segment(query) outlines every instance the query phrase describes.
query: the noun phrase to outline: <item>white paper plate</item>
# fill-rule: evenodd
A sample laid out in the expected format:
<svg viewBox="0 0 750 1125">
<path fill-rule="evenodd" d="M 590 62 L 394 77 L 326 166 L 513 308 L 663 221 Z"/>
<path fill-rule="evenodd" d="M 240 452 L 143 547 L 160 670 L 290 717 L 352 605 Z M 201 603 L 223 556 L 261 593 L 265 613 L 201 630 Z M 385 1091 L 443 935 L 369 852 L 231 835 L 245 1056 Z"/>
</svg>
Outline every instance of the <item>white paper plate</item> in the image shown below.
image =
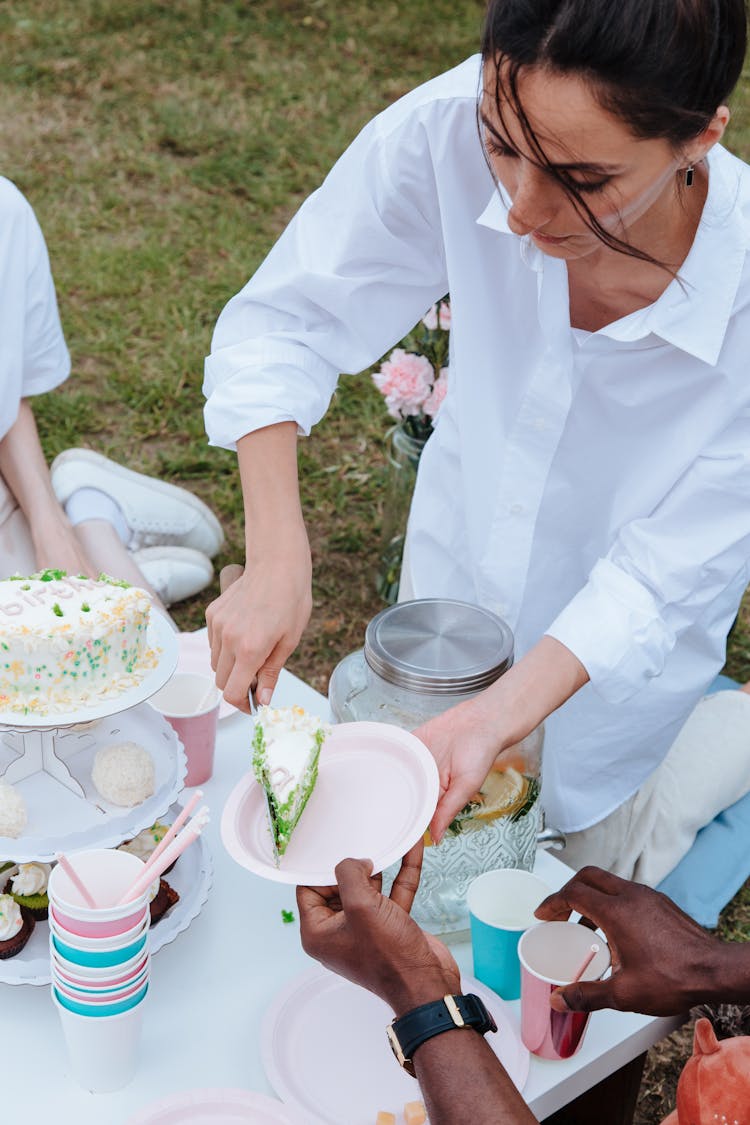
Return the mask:
<svg viewBox="0 0 750 1125">
<path fill-rule="evenodd" d="M 38 772 L 17 782 L 16 787 L 27 803 L 28 821 L 24 835 L 18 838 L 0 837 L 0 859 L 11 859 L 15 862 L 50 861 L 61 851 L 115 846 L 147 827 L 175 801 L 184 784 L 186 761 L 182 745 L 172 727 L 158 712 L 145 703 L 122 714 L 109 717 L 79 729 L 61 729 L 54 735 L 56 755 L 65 762 L 70 773 L 82 786 L 85 796 L 75 793 L 45 772 Z M 155 768 L 155 790 L 153 795 L 141 804 L 130 809 L 105 802 L 90 780 L 93 761 L 98 749 L 111 743 L 132 741 L 145 747 L 153 757 Z M 23 740 L 43 737 L 38 732 L 24 731 L 0 732 L 0 767 L 23 746 Z"/>
<path fill-rule="evenodd" d="M 419 1098 L 418 1085 L 397 1065 L 386 1038 L 385 1028 L 394 1016 L 389 1007 L 375 995 L 318 966 L 291 981 L 277 996 L 263 1019 L 261 1034 L 262 1061 L 267 1078 L 280 1098 L 298 1111 L 309 1125 L 373 1125 L 379 1110 L 391 1111 L 399 1120 L 405 1103 Z M 522 1090 L 529 1074 L 529 1052 L 521 1042 L 515 1018 L 503 1001 L 494 993 L 472 977 L 463 976 L 461 990 L 479 995 L 497 1022 L 498 1031 L 485 1037 L 518 1089 Z"/>
<path fill-rule="evenodd" d="M 173 870 L 165 878 L 180 896 L 179 902 L 149 931 L 149 945 L 151 953 L 155 954 L 185 930 L 198 915 L 206 902 L 213 878 L 213 862 L 205 839 L 203 835 L 181 855 Z M 0 983 L 13 984 L 48 985 L 51 981 L 49 953 L 49 927 L 46 921 L 37 921 L 32 937 L 22 951 L 14 957 L 0 961 Z M 163 818 L 171 822 L 181 810 L 181 805 L 175 803 Z"/>
<path fill-rule="evenodd" d="M 178 635 L 161 613 L 154 612 L 150 620 L 148 630 L 148 644 L 159 652 L 158 664 L 149 670 L 137 684 L 118 695 L 102 699 L 89 706 L 82 706 L 72 709 L 52 712 L 25 714 L 14 711 L 0 711 L 0 726 L 39 729 L 56 728 L 98 719 L 113 715 L 133 707 L 149 698 L 166 683 L 175 671 L 178 657 Z"/>
<path fill-rule="evenodd" d="M 437 764 L 427 748 L 413 734 L 386 723 L 359 722 L 334 725 L 320 752 L 318 780 L 279 867 L 275 865 L 263 791 L 250 773 L 232 791 L 221 818 L 222 842 L 236 862 L 264 878 L 288 884 L 329 885 L 335 884 L 335 865 L 348 856 L 371 858 L 377 873 L 402 857 L 422 836 L 434 812 L 440 790 Z"/>
<path fill-rule="evenodd" d="M 303 1120 L 294 1115 L 290 1109 L 267 1095 L 241 1089 L 207 1089 L 181 1092 L 162 1099 L 128 1120 L 125 1125 L 302 1125 Z"/>
</svg>

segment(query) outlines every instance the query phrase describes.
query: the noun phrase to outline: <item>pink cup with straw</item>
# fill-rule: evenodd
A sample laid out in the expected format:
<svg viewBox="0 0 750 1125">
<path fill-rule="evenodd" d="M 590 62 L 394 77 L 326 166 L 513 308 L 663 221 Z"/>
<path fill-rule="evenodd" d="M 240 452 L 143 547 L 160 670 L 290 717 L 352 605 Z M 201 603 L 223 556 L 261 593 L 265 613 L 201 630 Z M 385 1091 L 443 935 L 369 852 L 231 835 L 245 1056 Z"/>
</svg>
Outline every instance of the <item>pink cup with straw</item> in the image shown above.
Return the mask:
<svg viewBox="0 0 750 1125">
<path fill-rule="evenodd" d="M 205 783 L 212 776 L 221 694 L 210 677 L 177 672 L 164 687 L 149 699 L 149 704 L 163 715 L 174 729 L 183 745 L 187 762 L 186 788 Z"/>
<path fill-rule="evenodd" d="M 541 922 L 525 932 L 518 942 L 518 954 L 521 965 L 521 1037 L 524 1044 L 533 1054 L 546 1059 L 565 1059 L 574 1056 L 582 1045 L 590 1014 L 583 1012 L 558 1012 L 551 1007 L 550 998 L 554 990 L 575 980 L 594 981 L 604 976 L 611 964 L 610 952 L 605 940 L 584 926 L 572 922 Z M 596 952 L 591 948 L 594 943 L 599 947 Z"/>
</svg>

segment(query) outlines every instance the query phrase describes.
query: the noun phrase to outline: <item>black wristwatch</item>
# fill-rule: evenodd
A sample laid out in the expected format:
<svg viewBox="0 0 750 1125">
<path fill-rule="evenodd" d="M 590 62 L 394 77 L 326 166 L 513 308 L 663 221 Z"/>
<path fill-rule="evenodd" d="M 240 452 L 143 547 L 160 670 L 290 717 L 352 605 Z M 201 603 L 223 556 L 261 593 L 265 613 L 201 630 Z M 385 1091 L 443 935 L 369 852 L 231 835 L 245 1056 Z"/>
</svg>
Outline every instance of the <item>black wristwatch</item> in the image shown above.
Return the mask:
<svg viewBox="0 0 750 1125">
<path fill-rule="evenodd" d="M 413 1056 L 418 1047 L 435 1035 L 457 1028 L 472 1028 L 481 1034 L 497 1031 L 497 1025 L 481 999 L 475 994 L 447 995 L 441 999 L 424 1004 L 393 1020 L 386 1030 L 391 1048 L 398 1062 L 414 1078 Z"/>
</svg>

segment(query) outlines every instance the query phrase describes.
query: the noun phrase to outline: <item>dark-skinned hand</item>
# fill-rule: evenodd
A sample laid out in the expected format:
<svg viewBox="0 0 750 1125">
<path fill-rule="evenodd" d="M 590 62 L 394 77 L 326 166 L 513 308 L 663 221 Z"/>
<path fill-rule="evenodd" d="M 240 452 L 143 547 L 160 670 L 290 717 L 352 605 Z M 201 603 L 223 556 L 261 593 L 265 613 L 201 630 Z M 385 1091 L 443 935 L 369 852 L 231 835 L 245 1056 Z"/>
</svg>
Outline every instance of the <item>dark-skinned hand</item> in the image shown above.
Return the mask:
<svg viewBox="0 0 750 1125">
<path fill-rule="evenodd" d="M 381 997 L 399 1015 L 420 1004 L 460 991 L 460 978 L 457 965 L 445 946 L 431 935 L 424 933 L 409 914 L 419 881 L 423 848 L 421 840 L 404 858 L 389 897 L 381 893 L 381 876 L 372 876 L 371 860 L 345 859 L 335 869 L 337 887 L 297 887 L 297 900 L 300 918 L 302 945 L 306 952 L 330 969 Z"/>
<path fill-rule="evenodd" d="M 558 989 L 550 998 L 553 1009 L 588 1011 L 610 1008 L 652 1015 L 667 1015 L 685 1012 L 696 1003 L 710 978 L 710 969 L 722 957 L 724 944 L 707 933 L 667 897 L 641 884 L 627 881 L 596 867 L 585 867 L 559 891 L 549 896 L 537 909 L 536 916 L 544 921 L 565 920 L 575 910 L 605 933 L 611 950 L 613 971 L 607 980 L 574 984 Z"/>
</svg>

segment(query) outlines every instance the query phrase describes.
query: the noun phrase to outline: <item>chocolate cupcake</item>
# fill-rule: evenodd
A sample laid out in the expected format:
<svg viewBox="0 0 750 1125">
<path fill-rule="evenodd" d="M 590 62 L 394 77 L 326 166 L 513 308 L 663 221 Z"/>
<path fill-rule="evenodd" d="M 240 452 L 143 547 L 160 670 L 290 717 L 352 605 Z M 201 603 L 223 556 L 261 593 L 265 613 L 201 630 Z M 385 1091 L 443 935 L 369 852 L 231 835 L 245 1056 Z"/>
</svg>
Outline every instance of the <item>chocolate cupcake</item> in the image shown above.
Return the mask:
<svg viewBox="0 0 750 1125">
<path fill-rule="evenodd" d="M 152 926 L 159 922 L 169 909 L 179 901 L 179 894 L 161 877 L 157 892 L 150 903 L 150 913 Z"/>
<path fill-rule="evenodd" d="M 34 929 L 35 920 L 32 914 L 20 907 L 10 895 L 0 895 L 0 959 L 8 959 L 20 953 L 28 941 Z"/>
</svg>

